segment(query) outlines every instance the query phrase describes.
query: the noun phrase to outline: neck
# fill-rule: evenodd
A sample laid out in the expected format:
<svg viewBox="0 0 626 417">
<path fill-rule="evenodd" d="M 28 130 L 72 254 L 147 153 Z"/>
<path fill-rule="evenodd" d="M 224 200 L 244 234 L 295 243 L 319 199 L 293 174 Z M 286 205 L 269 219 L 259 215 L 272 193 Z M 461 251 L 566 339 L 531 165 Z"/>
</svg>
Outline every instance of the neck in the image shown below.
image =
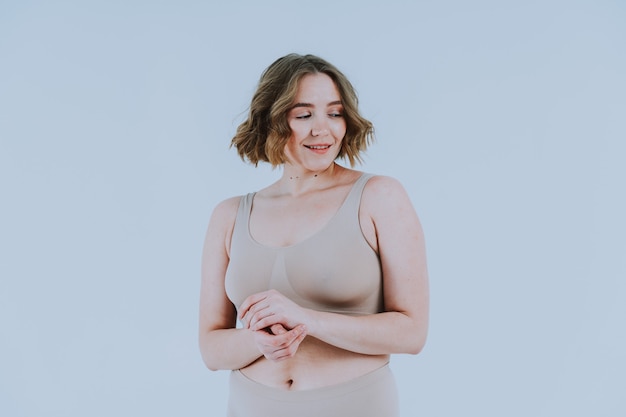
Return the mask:
<svg viewBox="0 0 626 417">
<path fill-rule="evenodd" d="M 283 168 L 283 174 L 279 182 L 280 188 L 285 192 L 294 195 L 301 194 L 312 190 L 321 188 L 328 184 L 339 172 L 341 167 L 333 163 L 327 168 L 320 171 L 307 171 L 285 164 Z"/>
</svg>

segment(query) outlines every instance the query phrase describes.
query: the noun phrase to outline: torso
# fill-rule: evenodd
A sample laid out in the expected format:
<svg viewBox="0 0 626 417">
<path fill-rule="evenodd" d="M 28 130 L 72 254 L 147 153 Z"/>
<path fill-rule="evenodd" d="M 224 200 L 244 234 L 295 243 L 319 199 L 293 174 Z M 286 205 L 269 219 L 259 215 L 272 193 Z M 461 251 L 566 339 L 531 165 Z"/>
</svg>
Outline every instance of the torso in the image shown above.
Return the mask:
<svg viewBox="0 0 626 417">
<path fill-rule="evenodd" d="M 314 192 L 310 192 L 296 197 L 285 195 L 271 187 L 256 193 L 254 200 L 254 209 L 251 214 L 249 227 L 251 236 L 261 244 L 272 247 L 287 247 L 303 241 L 321 230 L 335 214 L 345 199 L 355 182 L 362 173 L 350 170 L 344 179 L 331 187 Z M 372 221 L 362 208 L 361 213 L 366 215 L 360 217 L 361 228 L 368 243 L 376 249 L 376 238 Z"/>
<path fill-rule="evenodd" d="M 259 250 L 288 250 L 301 244 L 306 245 L 312 240 L 332 222 L 336 214 L 361 173 L 356 171 L 346 170 L 342 178 L 332 186 L 298 196 L 282 195 L 273 186 L 254 194 L 254 208 L 250 214 L 248 229 L 250 238 L 255 242 Z M 242 373 L 251 379 L 268 386 L 294 390 L 311 389 L 340 383 L 367 373 L 384 365 L 389 359 L 388 355 L 364 355 L 340 349 L 309 336 L 301 343 L 295 356 L 279 362 L 269 361 L 263 357 L 242 369 Z M 365 207 L 358 206 L 358 225 L 364 239 L 362 245 L 369 246 L 369 251 L 376 251 L 376 237 L 374 224 Z M 237 306 L 243 296 L 233 301 Z M 259 288 L 250 288 L 249 292 L 256 292 Z M 229 294 L 230 298 L 235 291 L 231 289 Z M 311 257 L 317 256 L 312 252 Z"/>
<path fill-rule="evenodd" d="M 300 390 L 313 389 L 341 383 L 358 377 L 381 367 L 389 361 L 389 355 L 364 355 L 339 349 L 311 337 L 307 337 L 300 345 L 297 353 L 294 357 L 278 362 L 270 361 L 262 357 L 241 370 L 244 375 L 253 380 L 265 385 L 290 390 Z"/>
</svg>

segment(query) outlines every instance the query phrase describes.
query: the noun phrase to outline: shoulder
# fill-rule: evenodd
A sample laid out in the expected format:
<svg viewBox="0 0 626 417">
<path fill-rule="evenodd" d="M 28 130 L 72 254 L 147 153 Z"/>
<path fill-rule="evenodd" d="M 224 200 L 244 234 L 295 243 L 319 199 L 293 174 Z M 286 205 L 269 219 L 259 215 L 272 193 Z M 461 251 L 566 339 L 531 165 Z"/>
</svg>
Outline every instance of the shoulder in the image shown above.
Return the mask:
<svg viewBox="0 0 626 417">
<path fill-rule="evenodd" d="M 209 225 L 209 229 L 215 232 L 218 231 L 222 231 L 232 230 L 237 214 L 238 209 L 242 196 L 235 196 L 222 201 L 216 205 L 211 216 Z"/>
<path fill-rule="evenodd" d="M 412 204 L 408 195 L 402 183 L 393 177 L 378 175 L 373 175 L 367 182 L 364 188 L 362 196 L 362 207 L 374 217 L 382 215 L 391 215 L 403 210 L 412 209 Z"/>
<path fill-rule="evenodd" d="M 420 220 L 412 203 L 404 187 L 397 179 L 384 176 L 374 176 L 368 182 L 364 190 L 361 205 L 364 209 L 364 215 L 369 216 L 375 228 L 379 253 L 387 259 L 406 259 L 416 253 L 421 253 L 424 239 Z"/>
<path fill-rule="evenodd" d="M 403 197 L 407 195 L 404 187 L 398 180 L 392 177 L 380 175 L 373 175 L 368 180 L 363 191 L 363 199 L 376 199 L 394 197 Z"/>
<path fill-rule="evenodd" d="M 213 217 L 222 218 L 227 218 L 236 216 L 237 211 L 241 200 L 243 196 L 235 196 L 229 198 L 222 201 L 216 205 L 213 211 Z"/>
<path fill-rule="evenodd" d="M 224 200 L 216 205 L 211 216 L 207 230 L 205 241 L 205 252 L 214 254 L 218 250 L 224 250 L 227 255 L 229 251 L 230 242 L 233 231 L 239 205 L 242 197 L 236 196 Z"/>
</svg>

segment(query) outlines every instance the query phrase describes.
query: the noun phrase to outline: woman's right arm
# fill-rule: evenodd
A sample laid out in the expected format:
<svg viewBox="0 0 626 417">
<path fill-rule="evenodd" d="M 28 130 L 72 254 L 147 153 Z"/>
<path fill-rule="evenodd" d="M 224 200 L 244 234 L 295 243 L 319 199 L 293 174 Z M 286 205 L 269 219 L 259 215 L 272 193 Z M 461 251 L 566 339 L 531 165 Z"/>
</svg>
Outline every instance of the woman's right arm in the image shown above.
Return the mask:
<svg viewBox="0 0 626 417">
<path fill-rule="evenodd" d="M 201 281 L 199 316 L 199 342 L 202 358 L 207 367 L 212 370 L 225 369 L 239 369 L 251 363 L 262 355 L 255 344 L 253 332 L 245 329 L 236 329 L 236 310 L 226 295 L 225 286 L 225 275 L 229 260 L 229 247 L 239 202 L 239 198 L 235 197 L 224 201 L 216 207 L 211 217 L 207 231 L 202 256 Z"/>
<path fill-rule="evenodd" d="M 227 369 L 241 369 L 263 356 L 270 360 L 277 361 L 292 357 L 307 334 L 303 325 L 292 329 L 287 329 L 278 324 L 267 330 L 236 329 L 236 309 L 227 297 L 225 289 L 225 277 L 229 259 L 229 249 L 240 198 L 236 197 L 224 201 L 215 208 L 208 227 L 202 257 L 199 328 L 199 342 L 202 358 L 208 368 L 212 370 Z"/>
</svg>

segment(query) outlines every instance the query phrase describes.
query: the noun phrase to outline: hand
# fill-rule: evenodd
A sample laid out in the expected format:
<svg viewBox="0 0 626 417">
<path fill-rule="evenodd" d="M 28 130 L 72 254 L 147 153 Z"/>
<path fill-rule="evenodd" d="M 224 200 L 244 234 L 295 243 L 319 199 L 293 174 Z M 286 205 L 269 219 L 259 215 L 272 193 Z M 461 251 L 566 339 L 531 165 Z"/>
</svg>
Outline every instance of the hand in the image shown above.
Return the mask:
<svg viewBox="0 0 626 417">
<path fill-rule="evenodd" d="M 255 331 L 271 327 L 276 324 L 280 324 L 287 330 L 292 329 L 301 324 L 308 325 L 308 319 L 306 310 L 302 308 L 276 290 L 270 290 L 258 293 L 250 296 L 244 300 L 239 309 L 239 318 L 242 322 L 244 327 Z"/>
<path fill-rule="evenodd" d="M 287 330 L 281 324 L 275 324 L 269 328 L 253 331 L 254 339 L 258 349 L 268 360 L 277 361 L 283 360 L 294 356 L 300 344 L 307 335 L 306 329 L 304 325 L 300 325 L 291 330 Z"/>
</svg>

